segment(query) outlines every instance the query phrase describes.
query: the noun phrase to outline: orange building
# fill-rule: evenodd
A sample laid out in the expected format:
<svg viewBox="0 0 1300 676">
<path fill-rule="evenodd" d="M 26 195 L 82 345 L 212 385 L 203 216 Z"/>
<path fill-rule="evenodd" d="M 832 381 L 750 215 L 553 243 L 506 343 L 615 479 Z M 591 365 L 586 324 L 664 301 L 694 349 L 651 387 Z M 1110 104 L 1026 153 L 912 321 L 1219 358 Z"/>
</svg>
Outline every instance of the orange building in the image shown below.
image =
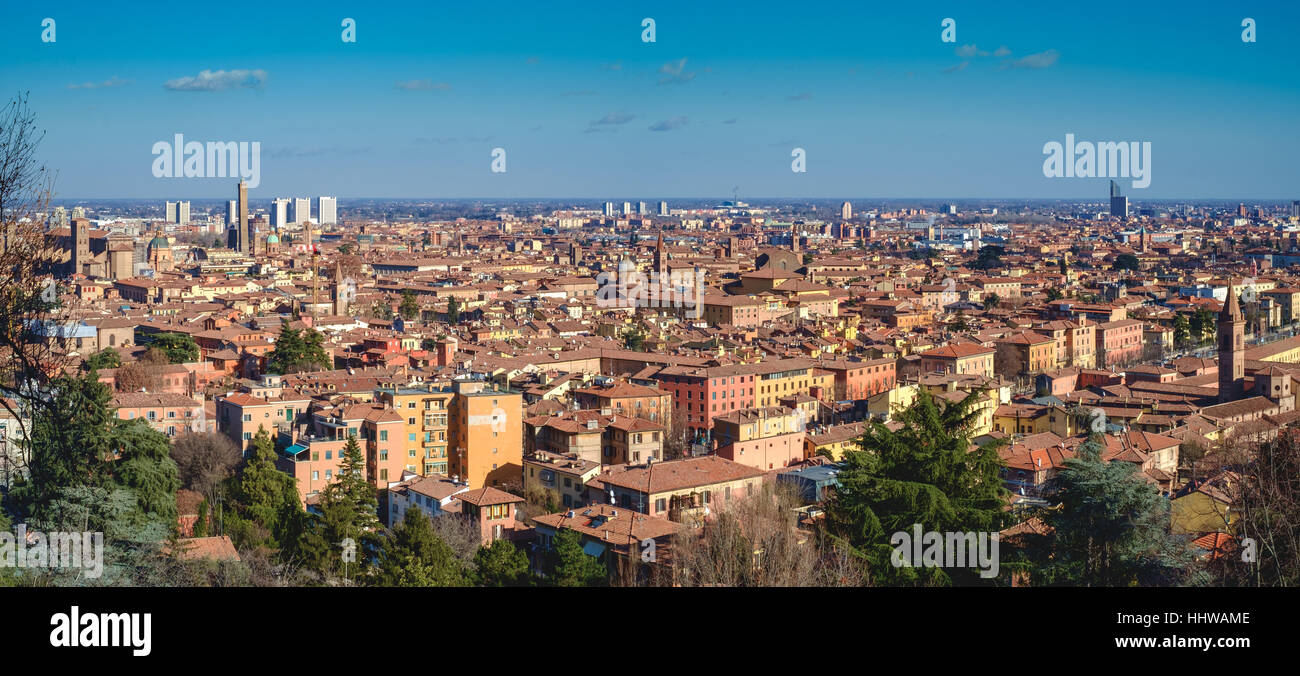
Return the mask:
<svg viewBox="0 0 1300 676">
<path fill-rule="evenodd" d="M 522 394 L 518 391 L 490 389 L 482 382 L 456 381 L 454 385 L 455 395 L 449 417 L 452 423 L 449 430 L 449 469 L 454 478 L 465 482 L 474 489 L 522 481 L 523 418 Z"/>
</svg>

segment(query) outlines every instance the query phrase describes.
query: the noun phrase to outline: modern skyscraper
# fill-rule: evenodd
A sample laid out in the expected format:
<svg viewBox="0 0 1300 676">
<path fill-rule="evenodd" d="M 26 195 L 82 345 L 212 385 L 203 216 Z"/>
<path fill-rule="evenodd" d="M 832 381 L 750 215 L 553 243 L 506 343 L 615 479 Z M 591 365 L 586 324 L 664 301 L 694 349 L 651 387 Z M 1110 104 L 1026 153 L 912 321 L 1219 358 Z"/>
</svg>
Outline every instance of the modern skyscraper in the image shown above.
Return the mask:
<svg viewBox="0 0 1300 676">
<path fill-rule="evenodd" d="M 606 202 L 604 206 L 604 214 L 606 217 L 610 217 L 614 216 L 614 202 Z"/>
<path fill-rule="evenodd" d="M 1127 197 L 1121 195 L 1120 187 L 1113 179 L 1110 183 L 1110 216 L 1126 219 L 1128 218 L 1128 201 Z"/>
<path fill-rule="evenodd" d="M 669 216 L 669 212 L 668 203 L 665 201 L 659 201 L 658 216 Z"/>
<path fill-rule="evenodd" d="M 290 199 L 286 198 L 277 198 L 273 200 L 269 217 L 269 222 L 272 227 L 279 228 L 288 225 L 288 212 Z"/>
<path fill-rule="evenodd" d="M 852 217 L 852 204 L 848 201 L 844 201 L 841 206 L 841 218 L 844 220 L 850 220 Z"/>
<path fill-rule="evenodd" d="M 226 224 L 227 228 L 234 228 L 237 224 L 237 200 L 229 200 L 227 206 L 227 211 Z"/>
<path fill-rule="evenodd" d="M 1300 200 L 1293 200 L 1290 213 L 1291 217 L 1296 218 L 1300 218 Z"/>
<path fill-rule="evenodd" d="M 625 201 L 622 206 L 622 215 L 631 215 L 632 209 L 630 202 Z"/>
<path fill-rule="evenodd" d="M 178 208 L 176 224 L 189 224 L 191 218 L 190 214 L 191 208 L 191 203 L 188 201 L 182 201 L 177 204 Z"/>
<path fill-rule="evenodd" d="M 68 213 L 65 207 L 61 206 L 56 206 L 53 211 L 53 222 L 55 227 L 69 227 Z"/>
<path fill-rule="evenodd" d="M 178 204 L 177 202 L 167 201 L 165 204 L 165 221 L 168 223 L 177 223 Z"/>
<path fill-rule="evenodd" d="M 323 225 L 332 224 L 337 224 L 337 198 L 332 196 L 322 196 L 318 198 L 317 212 L 318 222 Z"/>
<path fill-rule="evenodd" d="M 311 211 L 310 206 L 311 202 L 310 198 L 294 198 L 291 203 L 290 223 L 295 224 L 303 224 L 310 220 L 310 215 Z"/>
<path fill-rule="evenodd" d="M 640 201 L 638 204 L 637 211 L 638 215 L 648 215 L 648 208 L 646 202 Z"/>
</svg>

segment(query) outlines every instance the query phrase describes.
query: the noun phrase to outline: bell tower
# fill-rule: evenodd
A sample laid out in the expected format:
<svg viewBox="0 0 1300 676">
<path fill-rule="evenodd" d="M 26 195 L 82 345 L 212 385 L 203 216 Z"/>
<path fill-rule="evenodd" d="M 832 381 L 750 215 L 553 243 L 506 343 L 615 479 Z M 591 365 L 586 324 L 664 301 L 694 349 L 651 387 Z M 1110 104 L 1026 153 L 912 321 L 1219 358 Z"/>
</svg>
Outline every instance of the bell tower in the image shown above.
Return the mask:
<svg viewBox="0 0 1300 676">
<path fill-rule="evenodd" d="M 1219 402 L 1224 403 L 1241 399 L 1244 389 L 1244 334 L 1245 320 L 1240 308 L 1235 288 L 1230 284 L 1228 288 L 1228 297 L 1219 315 L 1217 325 L 1219 392 Z"/>
</svg>

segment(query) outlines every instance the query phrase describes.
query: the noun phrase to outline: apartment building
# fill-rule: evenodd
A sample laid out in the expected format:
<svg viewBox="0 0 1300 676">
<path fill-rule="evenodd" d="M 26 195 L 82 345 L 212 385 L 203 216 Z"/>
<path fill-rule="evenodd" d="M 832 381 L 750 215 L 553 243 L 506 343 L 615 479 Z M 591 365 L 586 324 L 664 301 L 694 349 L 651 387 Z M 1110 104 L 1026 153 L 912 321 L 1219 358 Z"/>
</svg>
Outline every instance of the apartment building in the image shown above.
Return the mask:
<svg viewBox="0 0 1300 676">
<path fill-rule="evenodd" d="M 472 487 L 496 486 L 519 481 L 522 473 L 523 426 L 522 421 L 522 395 L 519 391 L 494 389 L 479 381 L 454 381 L 453 386 L 454 395 L 449 412 L 448 448 L 450 473 L 455 477 L 466 482 Z"/>
<path fill-rule="evenodd" d="M 995 361 L 996 349 L 973 343 L 955 343 L 925 351 L 921 355 L 921 373 L 935 373 L 966 374 L 992 377 L 995 373 Z"/>
<path fill-rule="evenodd" d="M 592 502 L 603 502 L 681 523 L 698 524 L 710 513 L 715 513 L 733 500 L 741 498 L 760 487 L 764 474 L 762 470 L 713 455 L 638 465 L 622 465 L 609 468 L 588 482 L 588 495 Z"/>
<path fill-rule="evenodd" d="M 804 447 L 806 416 L 801 410 L 778 406 L 774 407 L 759 407 L 735 411 L 715 417 L 713 440 L 719 457 L 762 470 L 770 470 L 784 467 L 804 459 Z"/>
<path fill-rule="evenodd" d="M 600 463 L 582 459 L 573 454 L 561 454 L 538 450 L 523 458 L 523 484 L 526 497 L 541 504 L 549 504 L 566 508 L 587 504 L 586 484 L 599 474 L 602 468 Z"/>
<path fill-rule="evenodd" d="M 186 434 L 213 431 L 214 425 L 204 416 L 204 404 L 201 398 L 197 399 L 181 394 L 163 392 L 159 393 L 133 392 L 115 394 L 110 405 L 118 418 L 124 420 L 143 419 L 154 429 L 170 437 Z"/>
<path fill-rule="evenodd" d="M 339 477 L 339 469 L 348 441 L 353 438 L 360 444 L 366 463 L 366 478 L 379 489 L 387 489 L 390 482 L 403 476 L 405 456 L 402 435 L 405 429 L 403 419 L 387 404 L 373 403 L 349 404 L 312 412 L 309 430 L 296 434 L 292 443 L 282 448 L 277 464 L 278 468 L 296 478 L 300 495 L 305 502 L 310 495 L 318 493 Z M 282 442 L 289 435 L 281 435 Z"/>
</svg>

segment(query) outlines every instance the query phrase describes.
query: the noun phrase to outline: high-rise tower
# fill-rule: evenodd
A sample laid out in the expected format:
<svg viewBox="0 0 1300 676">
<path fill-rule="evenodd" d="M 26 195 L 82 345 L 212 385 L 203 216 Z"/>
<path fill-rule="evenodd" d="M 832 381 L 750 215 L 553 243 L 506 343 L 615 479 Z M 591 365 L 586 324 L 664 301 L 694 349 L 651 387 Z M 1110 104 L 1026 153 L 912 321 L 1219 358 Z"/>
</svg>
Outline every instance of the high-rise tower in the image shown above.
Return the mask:
<svg viewBox="0 0 1300 676">
<path fill-rule="evenodd" d="M 1118 184 L 1113 179 L 1110 183 L 1110 212 L 1111 216 L 1123 219 L 1128 219 L 1128 199 L 1122 195 Z"/>
<path fill-rule="evenodd" d="M 252 254 L 252 240 L 249 230 L 247 193 L 247 185 L 245 181 L 241 180 L 238 185 L 237 210 L 237 240 L 238 250 L 242 253 Z"/>
</svg>

